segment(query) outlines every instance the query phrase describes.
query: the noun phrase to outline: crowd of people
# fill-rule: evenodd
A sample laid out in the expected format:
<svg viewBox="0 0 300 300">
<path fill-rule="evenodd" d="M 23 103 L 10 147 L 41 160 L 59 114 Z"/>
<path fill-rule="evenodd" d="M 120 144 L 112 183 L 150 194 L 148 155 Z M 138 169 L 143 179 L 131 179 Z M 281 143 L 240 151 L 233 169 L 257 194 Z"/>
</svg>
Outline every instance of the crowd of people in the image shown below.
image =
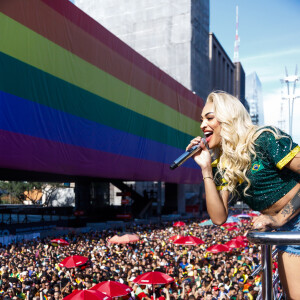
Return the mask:
<svg viewBox="0 0 300 300">
<path fill-rule="evenodd" d="M 258 293 L 261 282 L 260 275 L 254 277 L 250 275 L 260 262 L 260 249 L 258 245 L 248 243 L 246 247 L 234 249 L 229 252 L 211 253 L 206 250 L 209 246 L 216 244 L 223 244 L 239 235 L 245 235 L 251 226 L 251 220 L 238 223 L 238 230 L 228 231 L 226 227 L 210 225 L 204 227 L 199 220 L 188 221 L 184 227 L 174 227 L 171 222 L 162 224 L 142 225 L 133 224 L 125 230 L 139 235 L 139 241 L 128 244 L 109 244 L 109 239 L 116 234 L 123 234 L 117 230 L 105 230 L 101 232 L 93 231 L 89 233 L 79 234 L 72 233 L 60 237 L 70 242 L 68 246 L 56 246 L 51 243 L 52 237 L 22 242 L 5 246 L 0 244 L 1 284 L 0 299 L 31 299 L 35 300 L 46 299 L 62 299 L 72 293 L 72 291 L 89 289 L 100 282 L 111 280 L 126 284 L 132 288 L 132 293 L 122 299 L 150 300 L 154 295 L 156 299 L 176 300 L 213 299 L 255 299 Z M 163 272 L 175 279 L 171 284 L 155 286 L 144 286 L 136 284 L 132 281 L 139 275 L 153 270 Z M 177 245 L 168 239 L 176 234 L 197 236 L 206 243 L 193 246 Z M 75 268 L 68 268 L 58 265 L 63 259 L 72 255 L 79 255 L 88 257 L 88 262 Z"/>
</svg>

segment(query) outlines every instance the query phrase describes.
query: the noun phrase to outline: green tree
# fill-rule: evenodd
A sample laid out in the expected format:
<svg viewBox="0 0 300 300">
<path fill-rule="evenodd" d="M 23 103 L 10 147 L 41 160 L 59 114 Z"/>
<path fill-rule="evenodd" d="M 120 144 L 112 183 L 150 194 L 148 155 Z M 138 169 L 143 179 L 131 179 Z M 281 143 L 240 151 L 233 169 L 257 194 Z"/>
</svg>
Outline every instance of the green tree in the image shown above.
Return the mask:
<svg viewBox="0 0 300 300">
<path fill-rule="evenodd" d="M 51 198 L 54 192 L 59 188 L 61 184 L 59 183 L 32 182 L 22 181 L 0 181 L 0 189 L 8 195 L 10 200 L 9 202 L 12 203 L 14 198 L 19 203 L 24 203 L 25 200 L 30 200 L 33 204 L 37 203 L 37 193 L 32 192 L 35 190 L 39 191 L 46 195 L 45 205 L 48 206 Z"/>
<path fill-rule="evenodd" d="M 43 195 L 45 195 L 45 202 L 42 204 L 45 206 L 51 206 L 52 200 L 52 198 L 54 194 L 57 190 L 59 188 L 63 188 L 63 185 L 60 183 L 47 183 L 43 185 L 42 188 Z"/>
</svg>

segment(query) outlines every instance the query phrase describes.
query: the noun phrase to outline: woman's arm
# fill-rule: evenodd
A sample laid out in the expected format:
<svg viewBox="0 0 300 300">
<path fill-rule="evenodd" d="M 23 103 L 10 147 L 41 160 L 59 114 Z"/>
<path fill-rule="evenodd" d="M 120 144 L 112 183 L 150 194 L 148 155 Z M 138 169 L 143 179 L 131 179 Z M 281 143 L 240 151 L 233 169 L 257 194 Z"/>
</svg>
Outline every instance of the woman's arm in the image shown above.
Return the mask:
<svg viewBox="0 0 300 300">
<path fill-rule="evenodd" d="M 212 285 L 213 281 L 211 280 L 208 286 L 204 288 L 205 292 L 205 293 L 210 290 L 210 289 Z"/>
<path fill-rule="evenodd" d="M 280 227 L 287 223 L 289 221 L 300 212 L 300 190 L 298 190 L 295 196 L 274 216 L 266 215 L 261 215 L 253 219 L 253 228 L 261 231 L 265 231 L 269 229 L 275 229 Z"/>
<path fill-rule="evenodd" d="M 275 215 L 273 216 L 266 215 L 262 215 L 256 218 L 254 218 L 253 227 L 258 230 L 263 231 L 270 229 L 275 229 L 280 227 L 285 224 L 300 212 L 300 190 L 298 190 L 294 197 Z M 296 173 L 300 174 L 300 151 L 285 167 L 295 172 Z"/>
<path fill-rule="evenodd" d="M 213 175 L 211 163 L 211 155 L 210 153 L 201 139 L 201 137 L 197 137 L 191 141 L 187 148 L 188 149 L 195 145 L 200 144 L 201 150 L 194 155 L 193 157 L 196 163 L 201 167 L 204 183 L 205 189 L 207 210 L 211 219 L 214 224 L 218 225 L 222 225 L 227 220 L 228 214 L 228 204 L 229 192 L 224 190 L 223 189 L 220 193 L 217 189 L 215 183 L 213 179 Z"/>
<path fill-rule="evenodd" d="M 70 282 L 69 282 L 61 289 L 61 293 L 64 293 L 66 289 L 70 286 Z"/>
<path fill-rule="evenodd" d="M 293 171 L 298 174 L 300 174 L 300 152 L 295 155 L 295 156 L 285 167 Z"/>
<path fill-rule="evenodd" d="M 169 291 L 167 287 L 166 287 L 162 290 L 164 291 L 166 296 L 166 300 L 170 300 L 170 296 Z"/>
<path fill-rule="evenodd" d="M 286 204 L 283 208 L 277 215 L 277 219 L 279 223 L 283 225 L 293 218 L 295 216 L 300 213 L 300 188 L 294 197 L 293 197 L 291 201 Z"/>
<path fill-rule="evenodd" d="M 218 192 L 212 176 L 213 175 L 207 175 L 205 174 L 210 174 L 210 172 L 207 173 L 203 171 L 203 177 L 205 189 L 206 199 L 206 204 L 208 213 L 213 223 L 217 225 L 221 225 L 226 222 L 228 215 L 228 204 L 229 192 L 225 190 Z"/>
<path fill-rule="evenodd" d="M 183 299 L 185 298 L 185 284 L 186 283 L 182 282 L 181 287 L 182 287 L 182 291 L 180 296 L 182 300 Z"/>
</svg>

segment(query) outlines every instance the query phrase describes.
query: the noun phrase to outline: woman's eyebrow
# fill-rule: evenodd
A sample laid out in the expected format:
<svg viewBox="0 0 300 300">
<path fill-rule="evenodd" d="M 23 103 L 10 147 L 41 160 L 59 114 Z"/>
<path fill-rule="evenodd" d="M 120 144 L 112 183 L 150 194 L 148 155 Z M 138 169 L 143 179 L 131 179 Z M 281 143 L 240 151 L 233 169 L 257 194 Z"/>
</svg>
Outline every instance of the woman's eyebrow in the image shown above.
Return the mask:
<svg viewBox="0 0 300 300">
<path fill-rule="evenodd" d="M 208 114 L 215 113 L 213 112 L 208 112 L 204 115 L 205 118 Z M 201 115 L 200 120 L 203 120 L 203 117 Z"/>
</svg>

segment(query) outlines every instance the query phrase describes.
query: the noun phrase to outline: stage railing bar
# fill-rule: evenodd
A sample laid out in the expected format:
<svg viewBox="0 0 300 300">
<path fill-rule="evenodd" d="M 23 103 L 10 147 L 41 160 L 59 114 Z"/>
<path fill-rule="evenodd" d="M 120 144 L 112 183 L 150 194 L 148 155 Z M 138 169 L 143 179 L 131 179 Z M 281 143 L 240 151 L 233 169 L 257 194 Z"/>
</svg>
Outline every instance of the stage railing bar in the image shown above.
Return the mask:
<svg viewBox="0 0 300 300">
<path fill-rule="evenodd" d="M 271 254 L 271 249 L 272 245 L 300 245 L 300 232 L 260 232 L 252 231 L 247 234 L 248 240 L 253 243 L 262 245 L 262 264 L 260 269 L 263 271 L 262 280 L 262 291 L 261 295 L 263 300 L 273 300 L 273 288 L 279 279 L 275 278 L 273 283 L 272 276 L 272 258 L 275 251 Z M 259 273 L 258 268 L 251 274 L 255 273 L 255 275 Z M 283 297 L 281 295 L 279 298 Z"/>
</svg>

